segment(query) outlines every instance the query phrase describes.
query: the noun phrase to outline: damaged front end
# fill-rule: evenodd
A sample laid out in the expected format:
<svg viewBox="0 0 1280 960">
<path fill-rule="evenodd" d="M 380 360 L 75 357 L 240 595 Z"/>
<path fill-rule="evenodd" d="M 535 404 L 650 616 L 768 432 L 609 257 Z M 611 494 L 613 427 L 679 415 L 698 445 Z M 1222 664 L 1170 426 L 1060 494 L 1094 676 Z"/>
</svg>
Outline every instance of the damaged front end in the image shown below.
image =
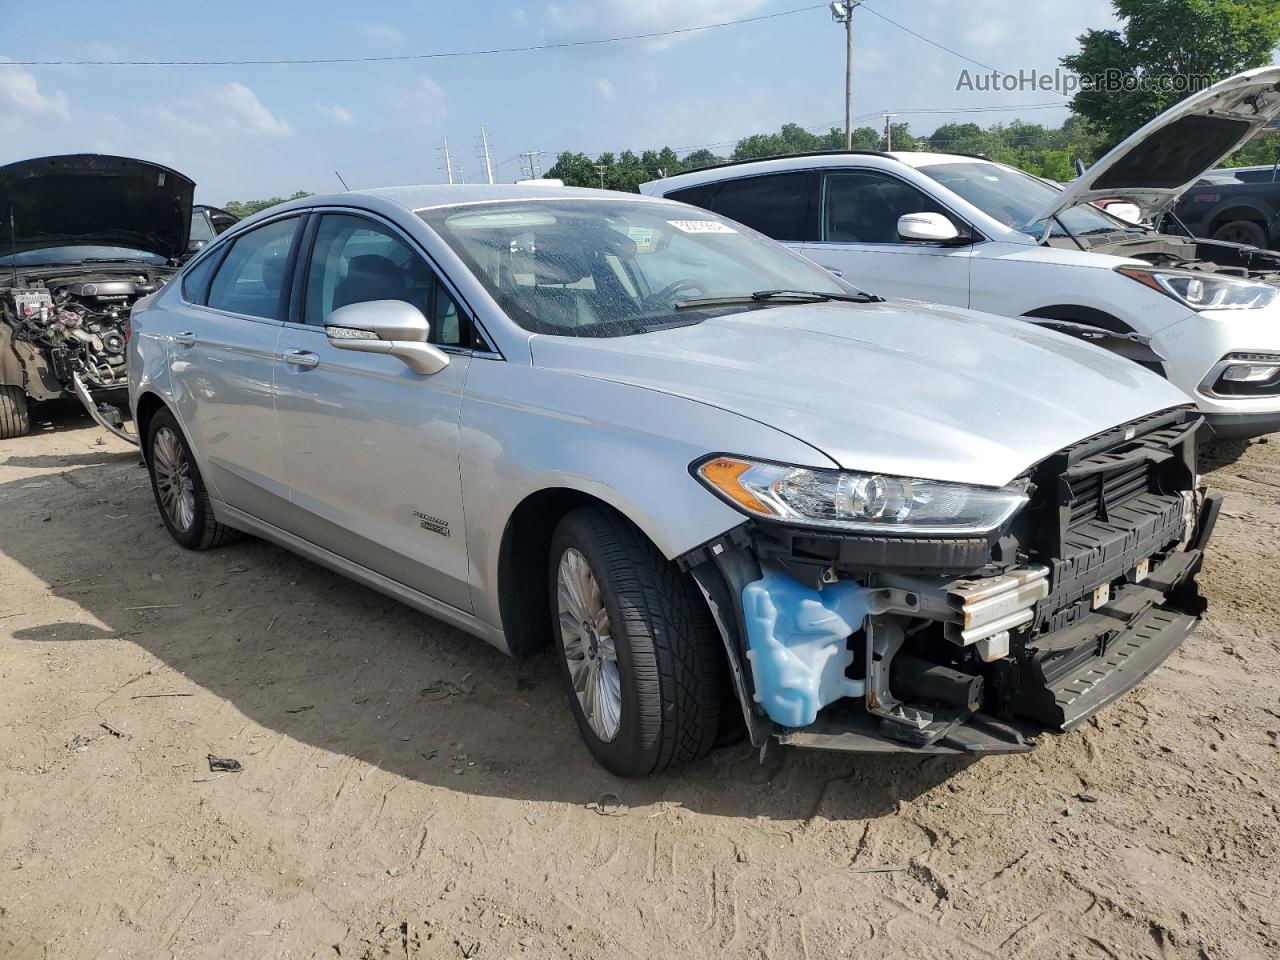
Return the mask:
<svg viewBox="0 0 1280 960">
<path fill-rule="evenodd" d="M 751 741 L 760 746 L 772 737 L 792 745 L 865 752 L 993 753 L 1029 751 L 1043 731 L 1068 731 L 1147 677 L 1192 632 L 1205 608 L 1194 581 L 1222 499 L 1198 485 L 1195 438 L 1202 421 L 1190 410 L 1164 412 L 1081 441 L 1035 465 L 1007 489 L 1022 497 L 1018 508 L 980 536 L 931 531 L 924 535 L 870 535 L 754 519 L 680 558 L 707 598 L 724 639 Z"/>
</svg>

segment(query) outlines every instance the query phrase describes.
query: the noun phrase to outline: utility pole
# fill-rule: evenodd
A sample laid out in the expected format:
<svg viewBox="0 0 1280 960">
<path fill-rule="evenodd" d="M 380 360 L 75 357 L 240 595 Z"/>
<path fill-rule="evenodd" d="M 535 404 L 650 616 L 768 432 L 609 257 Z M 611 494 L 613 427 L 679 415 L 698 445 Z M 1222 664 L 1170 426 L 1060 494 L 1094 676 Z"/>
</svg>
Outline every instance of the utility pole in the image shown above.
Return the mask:
<svg viewBox="0 0 1280 960">
<path fill-rule="evenodd" d="M 594 168 L 598 174 L 600 179 L 600 189 L 605 190 L 605 173 L 607 169 L 607 166 L 603 164 L 595 164 Z"/>
<path fill-rule="evenodd" d="M 481 136 L 484 164 L 488 183 L 492 185 L 495 182 L 491 157 L 485 124 L 481 124 Z"/>
<path fill-rule="evenodd" d="M 845 150 L 852 150 L 853 121 L 854 20 L 853 15 L 855 8 L 861 4 L 864 0 L 844 0 L 844 2 L 834 2 L 829 5 L 835 22 L 844 24 L 846 32 L 845 136 Z"/>
<path fill-rule="evenodd" d="M 443 160 L 448 183 L 452 185 L 455 181 L 451 156 L 447 139 L 447 135 L 443 139 Z"/>
<path fill-rule="evenodd" d="M 523 167 L 524 160 L 528 162 L 529 179 L 537 179 L 540 175 L 537 164 L 537 159 L 540 155 L 541 151 L 532 150 L 521 153 Z"/>
<path fill-rule="evenodd" d="M 885 148 L 885 152 L 892 152 L 892 135 L 891 118 L 896 117 L 897 114 L 884 112 Z"/>
</svg>

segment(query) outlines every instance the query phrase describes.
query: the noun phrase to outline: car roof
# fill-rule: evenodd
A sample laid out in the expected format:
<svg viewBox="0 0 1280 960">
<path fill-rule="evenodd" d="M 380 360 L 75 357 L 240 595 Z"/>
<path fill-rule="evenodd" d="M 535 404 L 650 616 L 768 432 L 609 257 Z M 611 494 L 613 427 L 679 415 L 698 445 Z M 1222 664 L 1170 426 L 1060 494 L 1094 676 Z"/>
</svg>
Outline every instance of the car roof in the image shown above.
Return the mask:
<svg viewBox="0 0 1280 960">
<path fill-rule="evenodd" d="M 808 170 L 836 166 L 852 165 L 869 158 L 900 162 L 913 167 L 947 163 L 992 162 L 988 158 L 970 155 L 923 152 L 886 152 L 863 150 L 842 150 L 788 154 L 734 161 L 699 168 L 642 184 L 641 191 L 649 195 L 662 195 L 655 190 L 661 184 L 663 188 L 662 193 L 685 186 L 693 186 L 722 179 L 721 173 L 734 176 L 748 176 L 756 172 L 780 172 Z"/>
<path fill-rule="evenodd" d="M 536 184 L 427 184 L 423 185 L 386 187 L 357 190 L 322 198 L 310 197 L 305 200 L 314 205 L 318 202 L 349 202 L 355 197 L 365 196 L 380 198 L 412 211 L 463 204 L 541 199 L 574 199 L 653 200 L 635 194 L 604 190 Z"/>
</svg>

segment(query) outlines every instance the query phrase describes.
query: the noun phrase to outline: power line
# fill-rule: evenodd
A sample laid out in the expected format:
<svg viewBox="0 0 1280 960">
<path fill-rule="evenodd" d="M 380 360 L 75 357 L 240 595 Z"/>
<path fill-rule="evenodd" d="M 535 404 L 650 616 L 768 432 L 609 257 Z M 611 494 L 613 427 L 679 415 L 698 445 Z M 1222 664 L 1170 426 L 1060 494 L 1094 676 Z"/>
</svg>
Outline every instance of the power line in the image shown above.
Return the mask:
<svg viewBox="0 0 1280 960">
<path fill-rule="evenodd" d="M 940 43 L 884 15 L 864 3 L 860 8 L 882 20 L 923 41 L 954 56 L 981 67 L 994 73 L 1003 75 L 1007 72 L 999 70 Z"/>
<path fill-rule="evenodd" d="M 317 65 L 416 61 L 436 59 L 490 56 L 592 46 L 655 39 L 776 19 L 827 8 L 829 4 L 821 3 L 750 17 L 667 30 L 603 38 L 556 42 L 516 47 L 364 57 L 241 59 L 235 60 L 0 60 L 0 66 L 220 66 L 293 65 Z"/>
</svg>

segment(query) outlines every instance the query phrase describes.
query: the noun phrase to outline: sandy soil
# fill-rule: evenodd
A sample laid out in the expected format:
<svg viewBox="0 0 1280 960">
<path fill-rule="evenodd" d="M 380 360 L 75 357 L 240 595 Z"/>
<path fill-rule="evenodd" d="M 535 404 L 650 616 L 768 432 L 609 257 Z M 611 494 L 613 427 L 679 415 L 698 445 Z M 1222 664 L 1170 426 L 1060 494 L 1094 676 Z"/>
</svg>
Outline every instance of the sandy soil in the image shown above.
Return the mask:
<svg viewBox="0 0 1280 960">
<path fill-rule="evenodd" d="M 548 656 L 519 664 L 453 630 L 258 540 L 202 555 L 181 551 L 161 528 L 137 454 L 67 409 L 22 440 L 0 442 L 0 960 L 43 958 L 791 957 L 976 958 L 1273 958 L 1280 955 L 1280 601 L 1274 582 L 1280 511 L 1280 442 L 1218 450 L 1211 481 L 1230 495 L 1204 580 L 1213 607 L 1206 625 L 1149 681 L 1085 727 L 1026 756 L 970 761 L 862 758 L 773 748 L 762 762 L 742 745 L 648 782 L 621 782 L 594 766 L 578 739 Z M 241 773 L 211 773 L 208 755 L 241 760 Z"/>
</svg>

